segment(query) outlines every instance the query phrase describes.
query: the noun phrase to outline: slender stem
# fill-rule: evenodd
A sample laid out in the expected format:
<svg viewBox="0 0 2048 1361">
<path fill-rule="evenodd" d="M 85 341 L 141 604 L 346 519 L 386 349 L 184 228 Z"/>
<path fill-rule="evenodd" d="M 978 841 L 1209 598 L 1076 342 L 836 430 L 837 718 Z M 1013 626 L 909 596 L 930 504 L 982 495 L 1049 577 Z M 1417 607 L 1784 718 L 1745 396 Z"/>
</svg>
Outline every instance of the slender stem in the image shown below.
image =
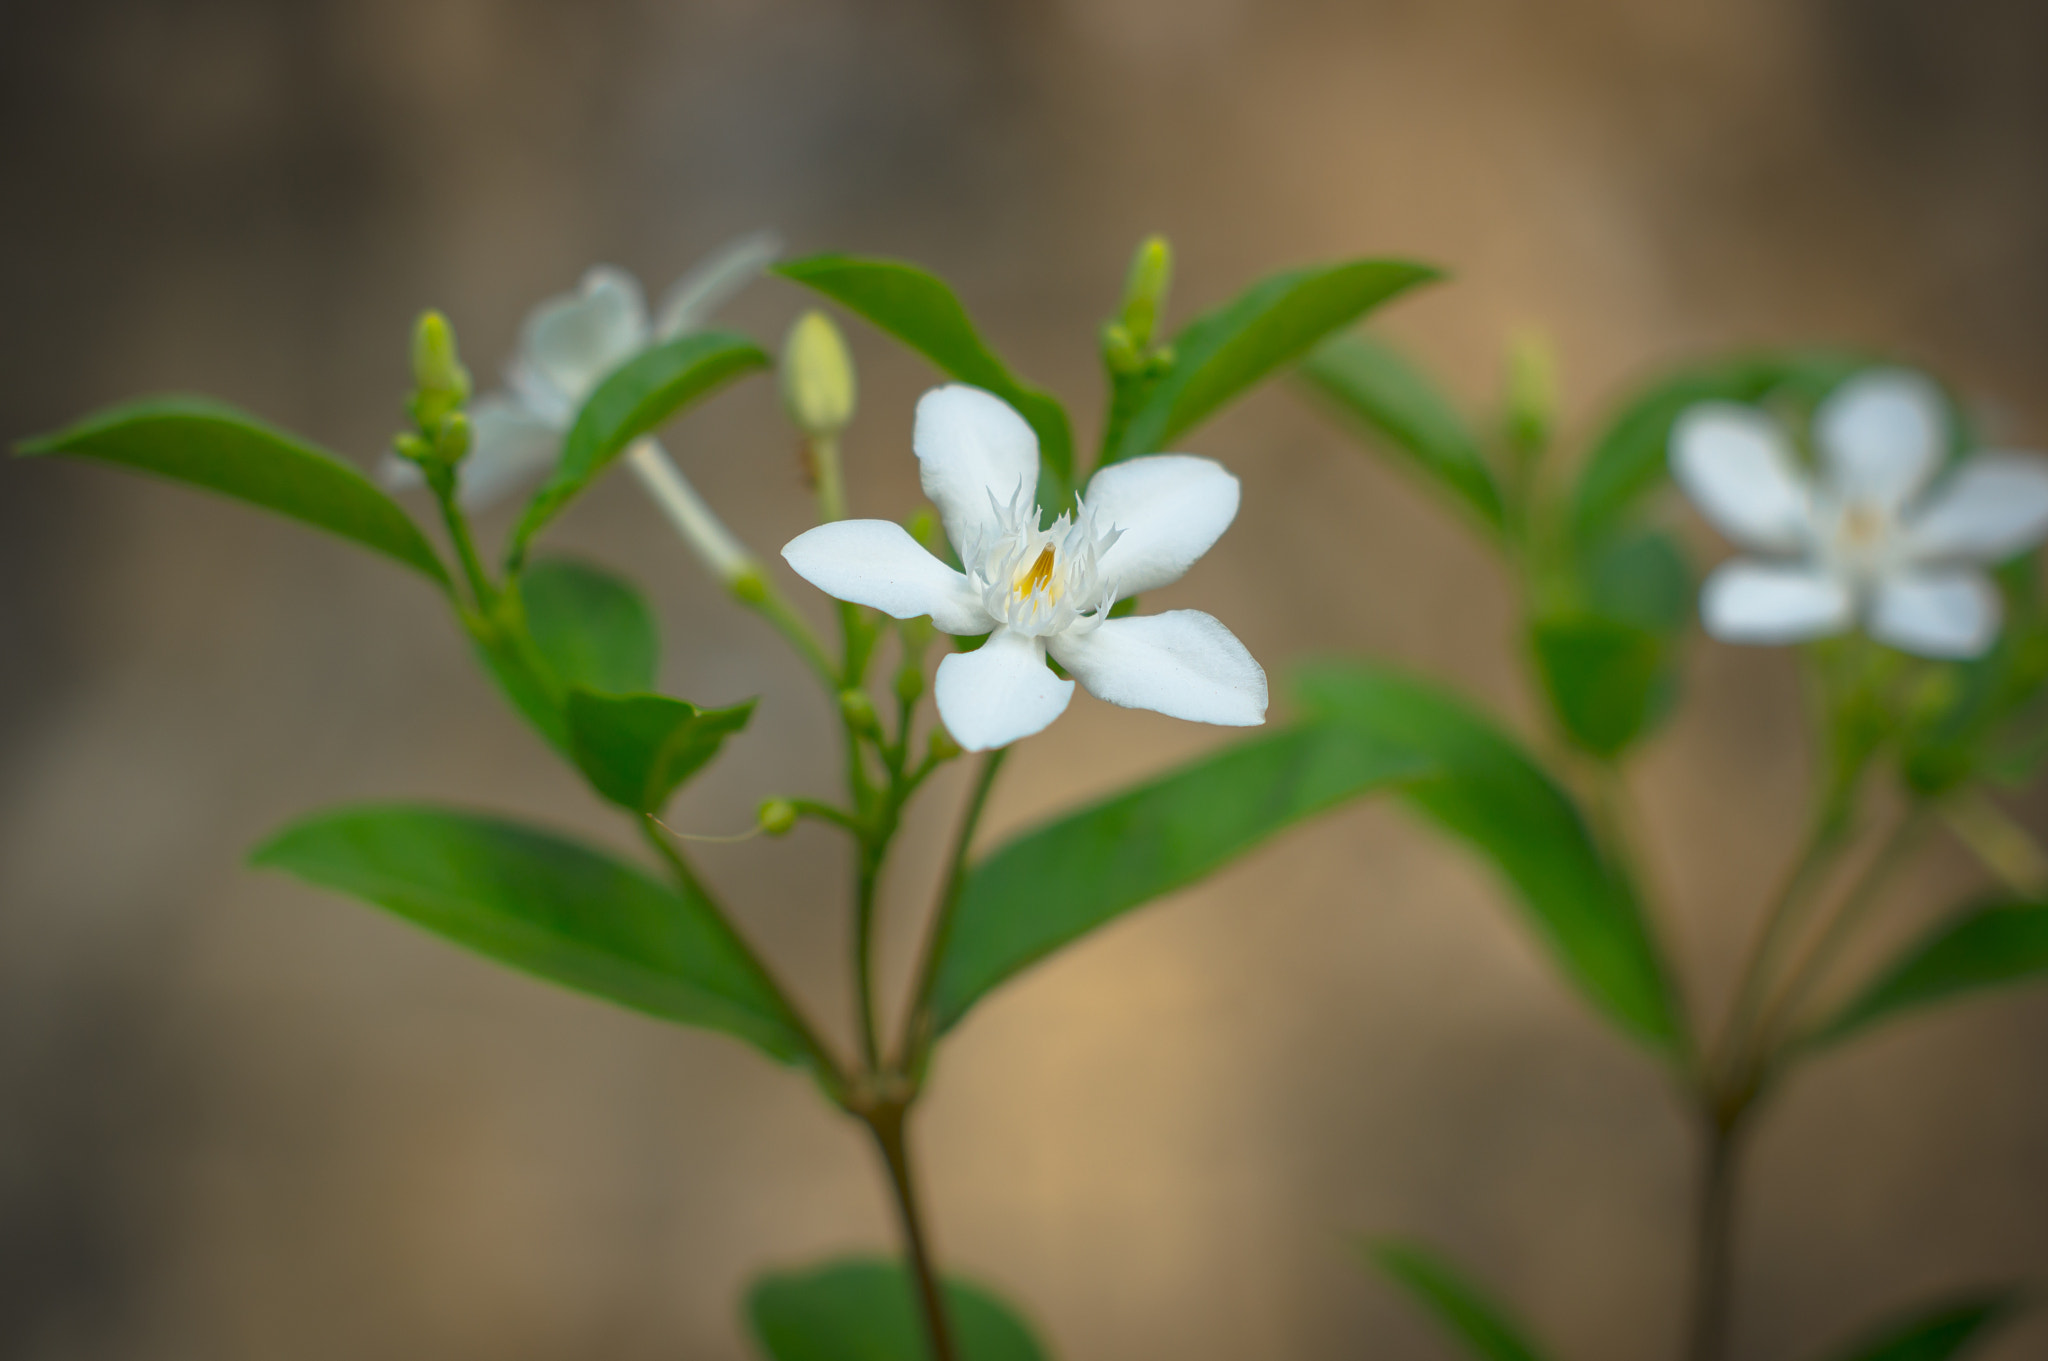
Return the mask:
<svg viewBox="0 0 2048 1361">
<path fill-rule="evenodd" d="M 895 1199 L 932 1361 L 958 1361 L 942 1290 L 922 1221 L 906 1138 L 907 1107 L 891 1102 L 872 1111 L 864 1117 L 886 1165 Z"/>
<path fill-rule="evenodd" d="M 758 568 L 752 568 L 731 582 L 731 590 L 735 597 L 761 615 L 780 632 L 835 694 L 840 687 L 840 673 L 809 625 L 777 591 Z"/>
<path fill-rule="evenodd" d="M 1899 820 L 1848 891 L 1842 896 L 1828 920 L 1786 972 L 1784 988 L 1762 1014 L 1758 1027 L 1759 1063 L 1767 1062 L 1770 1049 L 1816 985 L 1825 977 L 1833 962 L 1900 866 L 1916 851 L 1928 821 L 1926 805 L 1915 804 Z"/>
<path fill-rule="evenodd" d="M 856 875 L 856 907 L 854 927 L 854 966 L 861 1053 L 866 1070 L 872 1073 L 879 1069 L 881 1057 L 878 1039 L 873 965 L 876 899 L 882 858 L 887 844 L 874 845 L 864 841 L 859 848 Z"/>
<path fill-rule="evenodd" d="M 1767 989 L 1776 956 L 1809 903 L 1813 891 L 1823 880 L 1843 842 L 1838 822 L 1824 817 L 1816 819 L 1801 849 L 1784 876 L 1753 936 L 1739 977 L 1738 990 L 1720 1045 L 1718 1068 L 1730 1073 L 1749 1045 Z"/>
<path fill-rule="evenodd" d="M 822 522 L 833 522 L 847 517 L 847 501 L 838 439 L 836 435 L 816 435 L 809 438 L 810 467 L 815 480 L 817 499 Z"/>
<path fill-rule="evenodd" d="M 899 1062 L 915 1085 L 921 1077 L 932 1036 L 931 1000 L 939 966 L 951 930 L 953 915 L 965 883 L 968 854 L 991 790 L 1010 749 L 1001 748 L 986 754 L 982 759 L 949 855 L 939 900 L 930 923 L 913 999 L 899 1048 Z"/>
<path fill-rule="evenodd" d="M 1957 792 L 1940 807 L 1944 820 L 1972 852 L 2007 888 L 2028 899 L 2039 899 L 2048 889 L 2048 856 L 2033 837 L 1978 788 L 1968 788 Z"/>
<path fill-rule="evenodd" d="M 850 1086 L 844 1069 L 793 1000 L 789 992 L 708 891 L 680 851 L 665 836 L 651 814 L 638 819 L 643 835 L 687 895 L 700 899 L 726 937 L 768 987 L 810 1055 L 819 1079 L 835 1102 L 845 1106 Z"/>
<path fill-rule="evenodd" d="M 1730 1303 L 1738 1163 L 1743 1127 L 1744 1107 L 1724 1108 L 1709 1100 L 1703 1109 L 1703 1151 L 1696 1212 L 1694 1254 L 1689 1323 L 1684 1352 L 1687 1361 L 1721 1361 L 1726 1351 Z"/>
<path fill-rule="evenodd" d="M 466 520 L 455 500 L 453 474 L 451 469 L 444 476 L 430 478 L 444 523 L 469 585 L 477 608 L 487 614 L 496 600 L 496 592 L 483 568 Z"/>
</svg>

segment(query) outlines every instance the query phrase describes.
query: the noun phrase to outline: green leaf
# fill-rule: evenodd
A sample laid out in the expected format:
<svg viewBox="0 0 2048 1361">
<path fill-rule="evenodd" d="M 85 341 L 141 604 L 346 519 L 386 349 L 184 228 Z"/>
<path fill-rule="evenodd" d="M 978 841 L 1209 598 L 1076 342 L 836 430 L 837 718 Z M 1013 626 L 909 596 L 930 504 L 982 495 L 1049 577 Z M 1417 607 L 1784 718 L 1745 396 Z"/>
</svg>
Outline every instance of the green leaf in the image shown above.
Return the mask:
<svg viewBox="0 0 2048 1361">
<path fill-rule="evenodd" d="M 398 504 L 348 464 L 227 405 L 194 397 L 166 397 L 138 401 L 104 411 L 60 432 L 23 442 L 20 454 L 92 458 L 151 473 L 245 501 L 339 535 L 399 561 L 447 587 L 450 579 L 431 545 Z"/>
<path fill-rule="evenodd" d="M 1526 1336 L 1525 1331 L 1444 1259 L 1416 1245 L 1392 1242 L 1366 1245 L 1369 1259 L 1424 1306 L 1447 1331 L 1464 1344 L 1471 1354 L 1487 1361 L 1544 1361 L 1544 1355 Z"/>
<path fill-rule="evenodd" d="M 714 758 L 726 737 L 746 726 L 755 705 L 753 699 L 727 709 L 705 710 L 683 701 L 659 695 L 604 695 L 578 686 L 568 692 L 565 710 L 571 756 L 595 788 L 606 798 L 634 813 L 658 814 L 682 783 Z"/>
<path fill-rule="evenodd" d="M 1983 905 L 1943 923 L 1914 943 L 1817 1033 L 1818 1043 L 1832 1043 L 1900 1013 L 1985 989 L 2031 981 L 2048 972 L 2048 903 Z"/>
<path fill-rule="evenodd" d="M 1701 401 L 1722 400 L 1750 403 L 1783 400 L 1810 409 L 1838 382 L 1873 362 L 1866 357 L 1840 352 L 1792 352 L 1753 353 L 1684 369 L 1655 382 L 1627 403 L 1595 444 L 1572 493 L 1571 518 L 1573 536 L 1586 544 L 1605 536 L 1645 494 L 1662 483 L 1668 472 L 1667 442 L 1671 426 L 1686 409 Z"/>
<path fill-rule="evenodd" d="M 1579 748 L 1601 759 L 1614 759 L 1655 726 L 1671 707 L 1675 684 L 1667 639 L 1633 625 L 1592 616 L 1540 619 L 1531 625 L 1531 649 L 1547 696 L 1566 736 Z"/>
<path fill-rule="evenodd" d="M 1339 414 L 1457 500 L 1495 534 L 1504 529 L 1505 513 L 1500 490 L 1478 441 L 1459 413 L 1426 376 L 1390 347 L 1363 335 L 1334 337 L 1314 350 L 1300 365 L 1301 377 Z"/>
<path fill-rule="evenodd" d="M 1352 325 L 1375 307 L 1411 287 L 1441 277 L 1436 270 L 1408 262 L 1359 260 L 1282 272 L 1262 280 L 1230 302 L 1195 319 L 1173 339 L 1174 365 L 1152 390 L 1104 458 L 1106 464 L 1165 451 L 1169 441 L 1186 432 L 1276 370 L 1297 360 L 1329 336 Z"/>
<path fill-rule="evenodd" d="M 949 378 L 992 392 L 1016 409 L 1037 434 L 1042 459 L 1038 506 L 1055 515 L 1067 504 L 1074 485 L 1073 440 L 1068 416 L 1055 398 L 1017 378 L 983 341 L 961 303 L 946 283 L 928 272 L 895 260 L 824 254 L 779 264 L 773 271 L 823 294 L 921 354 Z"/>
<path fill-rule="evenodd" d="M 515 528 L 508 558 L 517 565 L 533 536 L 609 465 L 633 440 L 661 426 L 684 407 L 747 372 L 769 367 L 769 356 L 746 338 L 724 331 L 697 331 L 649 348 L 610 373 L 586 399 L 564 441 L 562 456 L 549 480 L 538 491 Z"/>
<path fill-rule="evenodd" d="M 1693 617 L 1694 585 L 1684 552 L 1672 533 L 1659 529 L 1628 526 L 1582 549 L 1578 565 L 1579 589 L 1588 613 L 1669 637 L 1683 632 Z"/>
<path fill-rule="evenodd" d="M 1376 740 L 1329 724 L 1283 727 L 1024 834 L 983 858 L 969 873 L 938 957 L 932 998 L 937 1029 L 950 1028 L 983 995 L 1038 960 L 1134 908 L 1197 880 L 1295 822 L 1353 797 L 1425 773 L 1428 763 L 1398 742 Z"/>
<path fill-rule="evenodd" d="M 252 853 L 252 862 L 373 903 L 497 961 L 659 1018 L 722 1031 L 746 1040 L 781 1062 L 804 1065 L 811 1055 L 787 1006 L 707 898 L 682 893 L 599 851 L 540 830 L 485 816 L 423 805 L 362 805 L 323 813 L 288 827 Z"/>
<path fill-rule="evenodd" d="M 1513 739 L 1454 693 L 1425 681 L 1363 664 L 1326 664 L 1304 672 L 1299 686 L 1312 711 L 1433 765 L 1435 774 L 1403 785 L 1400 795 L 1415 811 L 1480 852 L 1509 883 L 1570 980 L 1620 1027 L 1660 1049 L 1674 1046 L 1681 1026 L 1667 978 L 1637 901 L 1623 874 L 1602 856 L 1576 804 Z"/>
<path fill-rule="evenodd" d="M 748 1292 L 746 1307 L 757 1341 L 773 1361 L 928 1361 L 930 1352 L 912 1279 L 899 1260 L 855 1257 L 800 1271 L 773 1273 L 760 1278 Z M 1049 1355 L 1010 1306 L 979 1286 L 951 1277 L 941 1282 L 949 1320 L 962 1361 L 1045 1361 Z"/>
<path fill-rule="evenodd" d="M 2019 1301 L 2015 1292 L 2001 1291 L 1949 1303 L 1888 1326 L 1885 1331 L 1834 1354 L 1834 1361 L 1945 1361 L 1961 1355 L 1972 1342 L 1979 1341 L 2015 1312 Z"/>
<path fill-rule="evenodd" d="M 508 701 L 557 751 L 569 756 L 569 740 L 559 684 L 528 637 L 473 615 L 467 620 L 477 659 Z"/>
<path fill-rule="evenodd" d="M 660 647 L 654 618 L 643 597 L 629 581 L 594 566 L 568 559 L 550 558 L 533 561 L 519 577 L 518 590 L 527 629 L 537 650 L 562 687 L 579 686 L 604 693 L 629 694 L 653 689 Z"/>
</svg>

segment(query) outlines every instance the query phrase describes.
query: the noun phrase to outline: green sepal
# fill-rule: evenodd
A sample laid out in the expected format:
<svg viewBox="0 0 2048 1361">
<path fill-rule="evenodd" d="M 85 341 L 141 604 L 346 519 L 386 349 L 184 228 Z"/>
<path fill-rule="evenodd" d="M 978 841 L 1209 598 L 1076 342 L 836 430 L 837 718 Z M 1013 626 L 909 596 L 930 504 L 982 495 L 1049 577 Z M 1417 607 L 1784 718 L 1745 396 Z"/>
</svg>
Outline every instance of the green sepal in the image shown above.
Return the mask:
<svg viewBox="0 0 2048 1361">
<path fill-rule="evenodd" d="M 226 404 L 196 397 L 172 396 L 135 401 L 102 411 L 64 430 L 20 443 L 19 455 L 90 458 L 149 473 L 238 499 L 341 536 L 407 565 L 447 589 L 452 582 L 429 541 L 394 500 L 347 463 Z"/>
</svg>

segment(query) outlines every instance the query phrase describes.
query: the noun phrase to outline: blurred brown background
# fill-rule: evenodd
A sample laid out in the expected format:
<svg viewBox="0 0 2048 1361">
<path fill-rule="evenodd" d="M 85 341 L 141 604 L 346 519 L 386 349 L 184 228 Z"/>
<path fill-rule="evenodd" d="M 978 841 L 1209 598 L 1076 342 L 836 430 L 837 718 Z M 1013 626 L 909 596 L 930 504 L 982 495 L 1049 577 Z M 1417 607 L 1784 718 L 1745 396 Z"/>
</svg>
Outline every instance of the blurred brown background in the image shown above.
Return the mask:
<svg viewBox="0 0 2048 1361">
<path fill-rule="evenodd" d="M 896 253 L 953 278 L 1000 349 L 1097 419 L 1092 335 L 1140 233 L 1165 230 L 1180 250 L 1179 318 L 1276 266 L 1349 253 L 1412 254 L 1457 273 L 1384 317 L 1478 407 L 1492 403 L 1504 336 L 1537 325 L 1558 342 L 1579 433 L 1638 375 L 1706 347 L 1793 338 L 1862 342 L 1932 364 L 1986 401 L 2013 438 L 2048 442 L 2048 8 L 2001 2 L 1115 0 L 640 3 L 453 0 L 8 0 L 0 5 L 0 435 L 11 439 L 144 389 L 218 393 L 369 463 L 399 422 L 406 326 L 422 304 L 447 308 L 480 375 L 494 373 L 527 306 L 608 259 L 659 285 L 729 233 L 774 224 L 795 246 Z M 485 688 L 427 590 L 381 562 L 235 507 L 99 469 L 0 464 L 0 1352 L 24 1358 L 740 1358 L 736 1294 L 757 1270 L 893 1241 L 868 1150 L 800 1081 L 722 1039 L 681 1032 L 501 972 L 363 907 L 242 868 L 244 849 L 291 815 L 356 797 L 445 797 L 618 837 L 609 819 Z M 920 1132 L 947 1259 L 1022 1300 L 1066 1358 L 1445 1357 L 1443 1343 L 1348 1254 L 1349 1234 L 1415 1232 L 1459 1254 L 1576 1361 L 1668 1356 L 1682 1272 L 1688 1136 L 1652 1067 L 1590 1020 L 1472 864 L 1384 807 L 1331 816 L 1200 889 L 1110 929 L 998 994 L 945 1051 Z M 2048 996 L 1984 1002 L 1886 1032 L 1813 1072 L 1764 1126 L 1744 1220 L 1737 1348 L 1745 1358 L 1809 1358 L 1888 1309 L 1971 1284 L 2048 1274 Z M 1306 651 L 1368 650 L 1449 676 L 1525 716 L 1494 568 L 1434 505 L 1272 391 L 1193 440 L 1246 480 L 1239 525 L 1171 599 L 1220 614 L 1276 673 Z M 1789 659 L 1699 645 L 1692 707 L 1637 770 L 1671 933 L 1697 987 L 1715 1000 L 1800 811 L 1802 765 Z M 681 827 L 737 831 L 764 794 L 827 790 L 833 766 L 822 706 L 764 628 L 720 599 L 625 478 L 582 503 L 556 536 L 648 581 L 666 625 L 668 688 L 706 702 L 763 694 L 759 725 L 676 809 Z M 845 1013 L 837 845 L 810 831 L 702 853 L 757 935 L 835 1018 Z M 1018 757 L 992 814 L 998 831 L 1207 747 L 1222 735 L 1086 700 Z M 757 381 L 679 424 L 669 444 L 741 534 L 766 553 L 806 523 L 791 442 Z M 865 410 L 849 449 L 856 508 L 900 516 L 914 500 L 908 413 L 929 372 L 860 331 Z M 891 964 L 900 974 L 959 786 L 939 783 L 895 875 Z M 728 316 L 775 338 L 802 300 L 767 283 Z M 1944 849 L 1915 884 L 1931 907 L 1972 873 Z M 2039 1320 L 1982 1353 L 2007 1361 L 2048 1351 Z"/>
</svg>

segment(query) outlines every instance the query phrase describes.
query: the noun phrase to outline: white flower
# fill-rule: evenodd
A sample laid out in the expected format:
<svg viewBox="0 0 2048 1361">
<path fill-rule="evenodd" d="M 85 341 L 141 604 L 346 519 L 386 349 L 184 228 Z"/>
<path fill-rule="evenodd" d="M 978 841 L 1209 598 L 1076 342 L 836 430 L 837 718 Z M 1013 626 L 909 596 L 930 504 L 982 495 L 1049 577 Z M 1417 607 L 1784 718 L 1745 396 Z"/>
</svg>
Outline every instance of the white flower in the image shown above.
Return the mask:
<svg viewBox="0 0 2048 1361">
<path fill-rule="evenodd" d="M 954 384 L 927 392 L 917 407 L 913 442 L 924 487 L 967 571 L 956 571 L 920 546 L 897 523 L 850 519 L 820 525 L 787 544 L 782 554 L 798 574 L 830 595 L 906 619 L 926 615 L 946 634 L 991 636 L 977 651 L 947 655 L 938 668 L 934 696 L 945 727 L 966 750 L 998 748 L 1044 729 L 1066 708 L 1074 687 L 1046 666 L 1047 652 L 1091 693 L 1112 703 L 1209 723 L 1247 727 L 1263 723 L 1268 698 L 1265 673 L 1235 636 L 1213 617 L 1192 609 L 1110 620 L 1109 609 L 1121 596 L 1156 590 L 1176 580 L 1224 533 L 1239 507 L 1238 481 L 1210 459 L 1170 454 L 1128 460 L 1097 472 L 1075 511 L 1042 531 L 1034 495 L 1040 470 L 1036 436 L 1018 413 L 986 391 Z"/>
<path fill-rule="evenodd" d="M 519 351 L 507 369 L 505 391 L 482 396 L 469 407 L 473 446 L 459 468 L 458 499 L 466 510 L 482 509 L 550 467 L 559 457 L 561 443 L 583 402 L 605 377 L 649 346 L 701 328 L 713 311 L 752 279 L 779 254 L 780 243 L 772 233 L 759 232 L 728 243 L 703 260 L 672 287 L 653 325 L 639 284 L 629 273 L 606 265 L 589 269 L 576 292 L 551 298 L 537 307 L 524 323 Z M 385 484 L 399 489 L 420 483 L 419 469 L 393 455 L 382 469 Z"/>
<path fill-rule="evenodd" d="M 1844 383 L 1818 408 L 1812 427 L 1820 463 L 1819 478 L 1808 475 L 1780 423 L 1756 408 L 1718 401 L 1690 408 L 1673 428 L 1673 474 L 1706 517 L 1730 539 L 1773 559 L 1736 558 L 1715 570 L 1702 589 L 1701 616 L 1708 633 L 1734 643 L 1785 643 L 1840 633 L 1859 623 L 1875 639 L 1902 650 L 1938 658 L 1981 656 L 1996 639 L 2002 599 L 1982 568 L 2031 547 L 2048 534 L 2048 460 L 2034 454 L 1986 452 L 1967 459 L 1930 489 L 1948 443 L 1947 405 L 1936 385 L 1914 372 L 1870 370 Z"/>
</svg>

